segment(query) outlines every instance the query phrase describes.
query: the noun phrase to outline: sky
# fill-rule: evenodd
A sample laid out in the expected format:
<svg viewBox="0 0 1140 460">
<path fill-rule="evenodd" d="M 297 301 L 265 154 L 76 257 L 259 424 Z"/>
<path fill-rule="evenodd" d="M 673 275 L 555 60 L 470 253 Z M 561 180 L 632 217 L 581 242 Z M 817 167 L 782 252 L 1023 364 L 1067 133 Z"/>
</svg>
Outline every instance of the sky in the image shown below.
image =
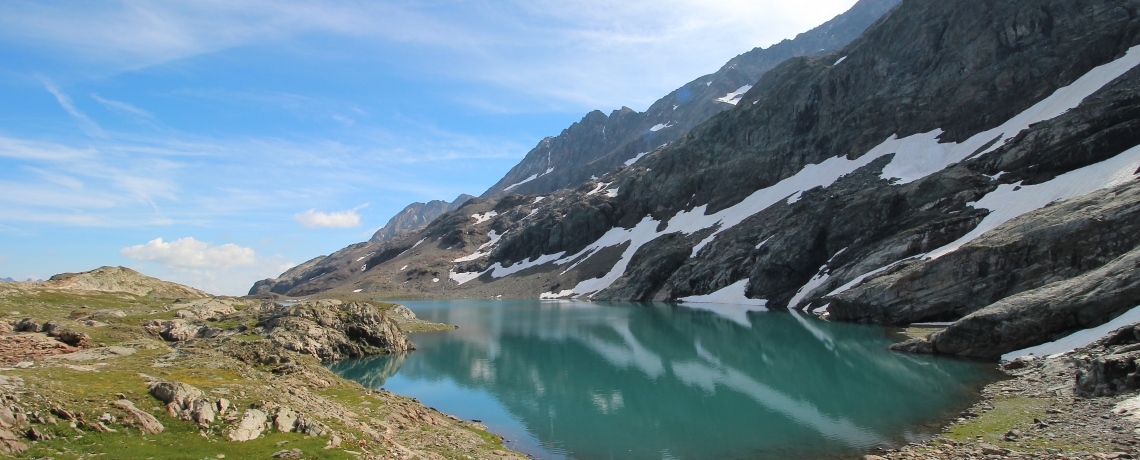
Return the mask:
<svg viewBox="0 0 1140 460">
<path fill-rule="evenodd" d="M 218 294 L 244 295 L 256 280 L 275 277 L 291 266 L 365 240 L 410 202 L 482 194 L 545 136 L 554 136 L 592 110 L 644 109 L 660 97 L 754 47 L 765 47 L 818 25 L 851 7 L 856 0 L 582 0 L 416 0 L 392 1 L 194 0 L 72 2 L 5 0 L 0 11 L 0 277 L 45 279 L 54 274 L 118 265 Z"/>
</svg>

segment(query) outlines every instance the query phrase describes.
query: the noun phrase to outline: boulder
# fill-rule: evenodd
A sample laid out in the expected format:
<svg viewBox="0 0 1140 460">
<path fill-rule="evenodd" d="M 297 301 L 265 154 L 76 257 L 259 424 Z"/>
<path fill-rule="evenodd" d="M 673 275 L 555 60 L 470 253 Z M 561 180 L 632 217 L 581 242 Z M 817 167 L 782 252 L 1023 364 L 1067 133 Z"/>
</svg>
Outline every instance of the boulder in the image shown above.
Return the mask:
<svg viewBox="0 0 1140 460">
<path fill-rule="evenodd" d="M 167 410 L 171 416 L 202 424 L 214 422 L 216 415 L 216 403 L 206 398 L 205 393 L 190 385 L 179 382 L 159 382 L 152 382 L 149 387 L 150 392 L 157 398 L 167 404 Z"/>
<path fill-rule="evenodd" d="M 238 425 L 229 434 L 230 441 L 243 442 L 252 440 L 257 438 L 261 435 L 268 423 L 268 419 L 265 413 L 256 409 L 247 409 L 244 414 Z"/>
<path fill-rule="evenodd" d="M 231 302 L 214 298 L 208 298 L 204 299 L 198 299 L 179 305 L 180 307 L 175 313 L 175 317 L 193 320 L 207 320 L 216 319 L 222 316 L 231 314 L 237 312 Z"/>
<path fill-rule="evenodd" d="M 0 428 L 0 453 L 11 454 L 18 454 L 27 450 L 28 448 L 27 444 L 23 443 L 13 432 L 5 428 Z"/>
<path fill-rule="evenodd" d="M 13 328 L 15 332 L 39 332 L 41 329 L 41 325 L 32 318 L 24 318 L 15 324 Z"/>
<path fill-rule="evenodd" d="M 297 425 L 298 414 L 290 408 L 284 407 L 278 409 L 274 416 L 274 426 L 278 431 L 285 432 L 291 432 L 295 430 Z"/>
<path fill-rule="evenodd" d="M 331 361 L 389 353 L 403 352 L 416 349 L 394 320 L 388 317 L 375 306 L 365 302 L 343 302 L 336 300 L 318 300 L 304 302 L 290 306 L 279 306 L 262 314 L 259 318 L 258 326 L 263 327 L 267 338 L 290 350 L 315 356 L 324 361 Z"/>
<path fill-rule="evenodd" d="M 181 342 L 200 337 L 204 327 L 194 325 L 180 319 L 173 320 L 151 320 L 146 322 L 141 325 L 148 333 L 159 336 L 166 341 Z"/>
</svg>

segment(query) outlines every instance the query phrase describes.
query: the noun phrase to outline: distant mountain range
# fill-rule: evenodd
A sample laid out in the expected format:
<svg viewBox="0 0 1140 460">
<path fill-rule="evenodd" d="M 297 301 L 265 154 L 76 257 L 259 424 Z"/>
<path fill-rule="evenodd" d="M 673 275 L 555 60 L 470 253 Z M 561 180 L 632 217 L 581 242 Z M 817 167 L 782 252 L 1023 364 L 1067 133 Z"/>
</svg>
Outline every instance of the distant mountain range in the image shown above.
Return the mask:
<svg viewBox="0 0 1140 460">
<path fill-rule="evenodd" d="M 714 115 L 738 105 L 743 95 L 760 76 L 791 57 L 825 54 L 847 44 L 898 3 L 899 0 L 860 0 L 850 10 L 809 31 L 766 48 L 756 48 L 732 59 L 715 73 L 702 76 L 675 90 L 656 102 L 645 112 L 637 112 L 626 107 L 614 111 L 608 116 L 596 109 L 558 135 L 544 139 L 497 183 L 482 194 L 483 199 L 509 194 L 538 194 L 576 187 L 619 167 L 631 164 L 652 151 L 679 138 L 689 130 Z M 462 195 L 450 203 L 439 200 L 426 203 L 416 202 L 407 206 L 372 236 L 370 243 L 384 242 L 404 232 L 422 228 L 442 214 L 456 209 L 474 197 Z M 335 259 L 320 256 L 287 271 L 277 278 L 259 282 L 249 294 L 270 291 L 283 294 L 298 281 L 310 278 L 328 269 Z"/>
<path fill-rule="evenodd" d="M 374 233 L 370 241 L 381 242 L 392 238 L 402 232 L 422 227 L 444 213 L 453 211 L 470 199 L 475 197 L 470 195 L 462 194 L 450 203 L 440 200 L 434 200 L 427 203 L 417 202 L 410 204 L 399 213 L 388 221 L 386 225 Z"/>
<path fill-rule="evenodd" d="M 736 303 L 754 309 L 809 311 L 841 321 L 901 325 L 917 322 L 954 322 L 946 330 L 905 345 L 906 350 L 992 358 L 1100 325 L 1134 310 L 1140 286 L 1140 180 L 1140 0 L 1018 0 L 939 2 L 904 0 L 851 42 L 826 55 L 791 57 L 750 83 L 732 79 L 717 90 L 726 107 L 662 147 L 657 142 L 682 120 L 656 115 L 620 126 L 647 130 L 607 145 L 617 120 L 644 117 L 631 111 L 591 115 L 556 138 L 549 138 L 491 190 L 420 228 L 382 242 L 359 243 L 255 285 L 251 292 L 297 295 L 355 292 L 388 297 L 527 298 Z"/>
</svg>

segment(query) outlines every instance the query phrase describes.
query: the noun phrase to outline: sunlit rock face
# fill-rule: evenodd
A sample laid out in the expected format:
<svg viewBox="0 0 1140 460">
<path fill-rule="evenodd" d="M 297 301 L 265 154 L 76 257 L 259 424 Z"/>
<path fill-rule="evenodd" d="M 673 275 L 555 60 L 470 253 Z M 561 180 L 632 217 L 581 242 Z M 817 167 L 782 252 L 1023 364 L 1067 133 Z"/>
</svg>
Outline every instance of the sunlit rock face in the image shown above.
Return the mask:
<svg viewBox="0 0 1140 460">
<path fill-rule="evenodd" d="M 667 144 L 622 156 L 574 189 L 537 189 L 548 168 L 507 176 L 501 190 L 441 216 L 423 229 L 386 242 L 356 245 L 301 270 L 274 292 L 299 295 L 338 290 L 447 297 L 497 297 L 656 301 L 712 298 L 779 309 L 811 310 L 844 321 L 902 324 L 923 321 L 955 321 L 1009 298 L 1092 272 L 1136 248 L 1128 189 L 1140 164 L 1140 72 L 1138 2 L 1035 0 L 961 3 L 902 1 L 851 43 L 825 55 L 791 58 L 751 81 L 717 95 L 725 109 Z M 1057 321 L 1028 341 L 1044 342 L 1122 315 L 1122 307 L 1073 321 Z M 656 136 L 673 129 L 672 120 L 649 120 L 642 128 Z M 1099 218 L 1082 214 L 1092 195 L 1106 206 Z M 607 122 L 620 114 L 587 116 L 610 133 Z M 986 350 L 986 356 L 1005 353 L 1010 344 Z M 963 325 L 945 333 L 976 334 Z M 968 347 L 954 346 L 954 353 L 976 355 Z M 567 133 L 594 125 L 586 119 Z M 946 344 L 968 339 L 942 335 Z"/>
</svg>

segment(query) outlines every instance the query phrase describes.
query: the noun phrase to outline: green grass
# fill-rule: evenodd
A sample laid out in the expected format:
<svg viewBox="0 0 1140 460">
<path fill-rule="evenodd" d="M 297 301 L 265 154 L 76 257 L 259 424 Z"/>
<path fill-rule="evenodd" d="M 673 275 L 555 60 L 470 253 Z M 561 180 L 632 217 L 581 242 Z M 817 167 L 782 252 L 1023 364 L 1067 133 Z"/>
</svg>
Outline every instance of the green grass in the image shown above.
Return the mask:
<svg viewBox="0 0 1140 460">
<path fill-rule="evenodd" d="M 64 423 L 48 428 L 55 435 L 56 439 L 38 442 L 20 457 L 27 458 L 52 457 L 56 459 L 75 459 L 96 454 L 105 459 L 215 459 L 222 455 L 229 459 L 268 458 L 276 451 L 297 448 L 304 452 L 304 458 L 329 459 L 356 459 L 351 455 L 339 449 L 324 450 L 327 437 L 310 437 L 297 433 L 284 433 L 273 430 L 254 440 L 239 443 L 213 436 L 209 438 L 201 436 L 196 424 L 174 419 L 163 413 L 156 415 L 166 429 L 158 435 L 150 435 L 128 427 L 119 427 L 118 433 L 100 433 L 88 431 L 81 435 Z M 276 444 L 285 441 L 280 447 Z"/>
</svg>

